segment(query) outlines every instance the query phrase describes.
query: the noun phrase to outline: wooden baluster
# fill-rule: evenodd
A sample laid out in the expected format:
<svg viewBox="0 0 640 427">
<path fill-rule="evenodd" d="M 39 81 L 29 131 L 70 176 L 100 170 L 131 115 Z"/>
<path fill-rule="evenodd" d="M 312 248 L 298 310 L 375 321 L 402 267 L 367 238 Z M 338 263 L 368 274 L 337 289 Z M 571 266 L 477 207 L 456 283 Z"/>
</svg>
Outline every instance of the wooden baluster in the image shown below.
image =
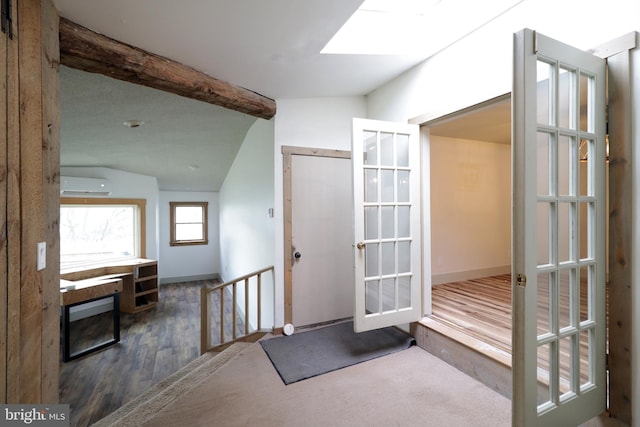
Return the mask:
<svg viewBox="0 0 640 427">
<path fill-rule="evenodd" d="M 224 304 L 224 287 L 220 288 L 220 344 L 224 344 L 224 309 L 225 311 Z"/>
<path fill-rule="evenodd" d="M 245 313 L 244 318 L 245 323 L 243 336 L 249 335 L 249 319 L 250 279 L 256 276 L 257 296 L 257 327 L 256 332 L 262 330 L 262 323 L 261 319 L 262 313 L 261 305 L 262 295 L 262 273 L 269 271 L 273 271 L 273 267 L 269 267 L 238 278 L 232 281 L 201 291 L 201 305 L 201 354 L 216 346 L 211 345 L 210 317 L 212 314 L 209 309 L 210 299 L 209 295 L 216 291 L 220 292 L 220 345 L 238 339 L 237 326 L 237 284 L 244 280 L 245 297 L 244 306 Z M 225 321 L 224 314 L 225 310 L 224 293 L 229 286 L 232 286 L 232 339 L 226 341 L 225 334 Z"/>
<path fill-rule="evenodd" d="M 261 289 L 262 277 L 262 273 L 261 273 L 257 275 L 257 329 L 259 332 L 262 328 L 261 327 Z"/>
<path fill-rule="evenodd" d="M 209 293 L 206 287 L 201 288 L 201 299 L 200 297 L 201 305 L 201 338 L 200 353 L 201 355 L 208 351 L 210 346 L 210 342 L 209 338 L 210 334 L 209 301 Z"/>
<path fill-rule="evenodd" d="M 244 335 L 248 335 L 249 333 L 249 278 L 245 278 L 245 303 L 244 324 L 245 328 Z"/>
<path fill-rule="evenodd" d="M 236 294 L 237 282 L 234 282 L 232 286 L 232 309 L 233 323 L 232 321 L 233 328 L 233 332 L 232 337 L 234 341 L 236 338 L 236 309 L 237 303 Z"/>
</svg>

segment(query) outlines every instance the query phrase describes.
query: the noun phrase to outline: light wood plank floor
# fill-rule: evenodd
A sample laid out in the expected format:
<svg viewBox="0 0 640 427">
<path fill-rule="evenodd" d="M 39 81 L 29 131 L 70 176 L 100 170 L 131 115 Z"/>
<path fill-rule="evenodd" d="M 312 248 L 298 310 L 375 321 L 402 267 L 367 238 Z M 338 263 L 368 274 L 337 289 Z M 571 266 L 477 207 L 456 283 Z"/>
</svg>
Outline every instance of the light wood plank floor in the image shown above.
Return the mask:
<svg viewBox="0 0 640 427">
<path fill-rule="evenodd" d="M 511 274 L 495 276 L 432 286 L 432 317 L 437 320 L 510 354 L 512 350 Z M 560 345 L 560 365 L 561 389 L 566 389 L 570 378 L 569 369 L 569 341 L 563 339 Z M 588 381 L 587 357 L 589 349 L 587 334 L 582 332 L 579 343 L 581 383 Z M 547 286 L 539 286 L 538 299 L 544 309 L 540 308 L 538 314 L 538 333 L 546 332 L 547 319 L 546 306 L 548 302 Z M 568 302 L 568 286 L 561 280 L 559 315 L 561 321 L 568 322 L 569 317 Z M 537 358 L 541 383 L 548 383 L 544 376 L 548 375 L 549 355 L 541 348 Z M 580 286 L 580 319 L 584 320 L 588 312 L 586 286 Z"/>
<path fill-rule="evenodd" d="M 200 288 L 213 285 L 218 281 L 198 281 L 182 283 L 160 285 L 159 302 L 155 309 L 135 314 L 121 313 L 121 342 L 101 351 L 67 363 L 61 363 L 60 376 L 60 402 L 70 404 L 71 426 L 87 426 L 102 418 L 199 356 L 200 332 Z M 93 343 L 92 338 L 100 335 L 100 331 L 107 331 L 101 335 L 108 337 L 112 332 L 111 312 L 72 322 L 72 348 L 85 348 Z M 225 311 L 230 310 L 233 305 L 225 300 Z M 242 321 L 238 320 L 238 328 L 244 328 Z"/>
<path fill-rule="evenodd" d="M 509 274 L 432 286 L 432 317 L 469 335 L 511 354 L 511 274 Z"/>
</svg>

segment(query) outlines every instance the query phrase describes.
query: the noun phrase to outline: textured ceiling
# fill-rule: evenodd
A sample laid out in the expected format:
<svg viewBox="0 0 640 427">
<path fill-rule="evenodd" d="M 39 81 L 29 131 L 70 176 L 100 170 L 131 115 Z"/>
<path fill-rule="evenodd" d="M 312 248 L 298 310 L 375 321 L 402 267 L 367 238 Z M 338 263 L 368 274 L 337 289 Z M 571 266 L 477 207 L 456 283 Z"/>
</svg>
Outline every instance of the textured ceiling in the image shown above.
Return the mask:
<svg viewBox="0 0 640 427">
<path fill-rule="evenodd" d="M 249 128 L 256 121 L 255 117 L 161 91 L 112 79 L 101 75 L 61 67 L 61 166 L 102 166 L 157 177 L 160 190 L 205 191 L 218 191 Z M 140 127 L 130 128 L 122 124 L 127 120 L 140 120 L 144 122 Z"/>
</svg>

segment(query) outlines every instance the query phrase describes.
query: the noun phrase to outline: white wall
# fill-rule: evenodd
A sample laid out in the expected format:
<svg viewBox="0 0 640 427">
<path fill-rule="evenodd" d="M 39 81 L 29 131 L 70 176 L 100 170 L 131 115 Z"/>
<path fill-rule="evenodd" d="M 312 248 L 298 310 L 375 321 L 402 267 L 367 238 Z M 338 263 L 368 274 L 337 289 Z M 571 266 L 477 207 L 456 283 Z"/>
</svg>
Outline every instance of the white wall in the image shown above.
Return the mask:
<svg viewBox="0 0 640 427">
<path fill-rule="evenodd" d="M 61 167 L 61 176 L 96 178 L 106 179 L 110 182 L 112 191 L 108 198 L 129 198 L 146 199 L 146 258 L 153 259 L 158 259 L 159 255 L 158 242 L 158 217 L 159 191 L 156 177 L 147 176 L 103 167 Z"/>
<path fill-rule="evenodd" d="M 367 110 L 370 118 L 384 120 L 405 121 L 422 115 L 426 121 L 456 111 L 511 91 L 512 71 L 512 34 L 526 27 L 579 48 L 587 50 L 638 28 L 640 4 L 637 0 L 612 0 L 608 1 L 588 0 L 525 0 L 500 17 L 394 80 L 376 90 L 368 96 Z M 581 24 L 577 25 L 567 25 L 567 21 Z M 602 19 L 611 15 L 614 19 Z"/>
<path fill-rule="evenodd" d="M 511 210 L 511 145 L 431 136 L 431 243 L 433 284 L 443 283 L 510 272 L 511 240 L 510 220 Z"/>
<path fill-rule="evenodd" d="M 220 208 L 220 275 L 225 282 L 275 264 L 274 247 L 274 237 L 275 219 L 269 216 L 269 209 L 281 210 L 274 205 L 274 172 L 273 168 L 274 148 L 274 122 L 258 119 L 248 132 L 219 192 Z M 273 301 L 273 282 L 271 273 L 263 276 L 264 289 L 263 294 L 264 301 Z M 263 304 L 263 327 L 271 326 L 274 314 L 269 309 L 273 304 Z M 244 289 L 238 288 L 240 301 L 244 298 Z M 251 323 L 256 327 L 256 320 L 252 318 Z"/>
<path fill-rule="evenodd" d="M 274 155 L 275 185 L 275 230 L 276 304 L 275 322 L 276 326 L 282 326 L 284 321 L 284 280 L 283 276 L 284 256 L 284 236 L 282 208 L 283 204 L 283 170 L 281 150 L 282 146 L 294 146 L 344 150 L 351 150 L 351 140 L 352 118 L 357 117 L 366 117 L 365 97 L 345 97 L 339 98 L 288 99 L 278 100 L 278 112 L 275 118 L 275 151 Z"/>
<path fill-rule="evenodd" d="M 219 195 L 215 192 L 194 192 L 160 191 L 159 208 L 159 274 L 161 283 L 171 283 L 195 280 L 218 278 L 220 270 L 219 235 Z M 208 202 L 208 245 L 170 246 L 170 202 Z"/>
<path fill-rule="evenodd" d="M 273 170 L 272 165 L 274 153 L 273 136 L 273 121 L 257 120 L 248 132 L 220 190 L 220 217 L 221 275 L 224 280 L 229 280 L 273 264 L 274 236 L 274 219 L 269 216 L 269 210 L 274 208 Z"/>
<path fill-rule="evenodd" d="M 504 94 L 511 92 L 513 33 L 527 27 L 586 51 L 639 28 L 640 4 L 637 0 L 612 0 L 608 2 L 573 0 L 558 2 L 554 0 L 525 0 L 488 24 L 369 94 L 367 98 L 367 118 L 404 122 L 412 120 L 423 123 Z M 566 22 L 580 22 L 580 27 L 565 24 Z M 614 13 L 616 19 L 602 19 Z M 428 155 L 430 147 L 426 145 L 423 150 Z"/>
</svg>

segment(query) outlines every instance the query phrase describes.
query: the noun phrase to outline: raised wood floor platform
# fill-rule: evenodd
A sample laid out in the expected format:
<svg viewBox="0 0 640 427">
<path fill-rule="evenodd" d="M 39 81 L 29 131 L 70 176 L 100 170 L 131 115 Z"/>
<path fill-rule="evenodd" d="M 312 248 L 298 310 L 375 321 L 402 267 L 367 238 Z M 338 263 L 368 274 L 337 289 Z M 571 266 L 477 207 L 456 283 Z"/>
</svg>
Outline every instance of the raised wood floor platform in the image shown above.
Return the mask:
<svg viewBox="0 0 640 427">
<path fill-rule="evenodd" d="M 508 397 L 511 395 L 512 314 L 511 299 L 511 274 L 495 276 L 437 285 L 432 287 L 432 315 L 418 323 L 413 332 L 419 346 Z M 562 342 L 560 349 L 560 375 L 565 381 L 560 383 L 561 388 L 569 386 L 566 380 L 570 377 L 568 364 L 569 356 L 568 348 Z M 581 340 L 581 378 L 583 382 L 588 381 L 587 357 L 588 351 L 586 340 Z M 539 362 L 540 385 L 543 392 L 548 379 L 544 377 L 548 367 L 548 360 L 541 358 Z M 588 309 L 586 295 L 581 295 L 581 311 L 585 316 Z M 559 311 L 569 313 L 568 306 L 561 297 Z M 546 297 L 543 286 L 538 298 L 543 301 Z M 538 319 L 546 319 L 547 314 L 541 309 Z M 544 320 L 540 320 L 540 324 L 544 325 Z M 580 287 L 582 291 L 587 287 Z"/>
<path fill-rule="evenodd" d="M 511 289 L 510 274 L 436 285 L 432 289 L 432 315 L 415 324 L 413 332 L 417 345 L 507 397 L 511 398 Z"/>
</svg>

